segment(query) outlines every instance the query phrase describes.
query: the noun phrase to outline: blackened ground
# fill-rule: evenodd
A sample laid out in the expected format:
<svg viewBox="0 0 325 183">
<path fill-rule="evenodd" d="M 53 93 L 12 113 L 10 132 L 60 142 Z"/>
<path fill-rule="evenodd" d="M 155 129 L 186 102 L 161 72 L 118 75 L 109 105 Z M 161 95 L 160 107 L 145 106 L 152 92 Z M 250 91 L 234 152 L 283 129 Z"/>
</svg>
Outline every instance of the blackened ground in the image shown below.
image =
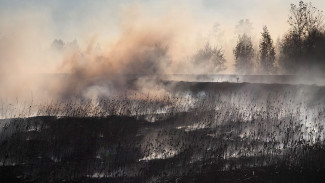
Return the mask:
<svg viewBox="0 0 325 183">
<path fill-rule="evenodd" d="M 149 123 L 143 120 L 129 117 L 120 117 L 114 116 L 106 118 L 72 118 L 38 117 L 23 119 L 12 119 L 11 123 L 6 128 L 6 137 L 2 136 L 0 144 L 2 165 L 0 169 L 0 182 L 138 182 L 263 182 L 318 182 L 325 179 L 325 151 L 323 146 L 315 146 L 304 149 L 309 152 L 308 159 L 296 159 L 300 161 L 299 166 L 293 166 L 286 164 L 288 157 L 271 157 L 279 159 L 276 163 L 262 164 L 270 157 L 259 157 L 233 158 L 223 159 L 222 155 L 229 144 L 224 138 L 211 138 L 204 135 L 207 131 L 198 131 L 188 132 L 173 130 L 170 126 L 157 123 Z M 149 144 L 143 141 L 150 136 L 153 131 L 159 131 L 158 138 L 173 142 L 184 148 L 178 148 L 178 154 L 166 158 L 138 161 L 148 155 L 147 153 L 153 153 L 152 149 L 147 151 L 142 147 Z M 215 144 L 217 148 L 207 149 L 203 144 Z M 197 155 L 202 153 L 203 157 L 193 160 Z M 159 143 L 166 146 L 166 142 Z M 169 137 L 165 138 L 168 133 Z"/>
<path fill-rule="evenodd" d="M 301 85 L 260 84 L 238 83 L 211 83 L 165 82 L 166 86 L 173 86 L 177 103 L 184 103 L 189 106 L 176 105 L 172 107 L 162 105 L 162 113 L 149 113 L 141 112 L 137 115 L 115 115 L 99 117 L 68 117 L 42 116 L 26 118 L 15 118 L 0 120 L 0 182 L 323 182 L 325 178 L 325 157 L 324 130 L 325 108 L 324 87 Z M 127 111 L 134 108 L 140 102 L 124 101 L 118 105 Z M 135 109 L 151 108 L 161 105 L 147 103 Z M 190 98 L 178 99 L 184 94 L 191 94 Z"/>
</svg>

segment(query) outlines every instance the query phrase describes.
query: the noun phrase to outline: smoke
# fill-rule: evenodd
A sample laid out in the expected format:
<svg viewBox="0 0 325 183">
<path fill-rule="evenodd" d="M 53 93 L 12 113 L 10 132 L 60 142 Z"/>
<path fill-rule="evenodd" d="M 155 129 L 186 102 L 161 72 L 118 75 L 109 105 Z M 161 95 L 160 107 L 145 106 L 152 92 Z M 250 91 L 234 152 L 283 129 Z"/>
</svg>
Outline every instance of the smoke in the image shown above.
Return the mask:
<svg viewBox="0 0 325 183">
<path fill-rule="evenodd" d="M 58 68 L 58 72 L 63 71 L 70 74 L 57 84 L 53 90 L 56 91 L 58 95 L 64 98 L 73 96 L 90 97 L 99 97 L 113 94 L 126 92 L 132 90 L 139 92 L 148 91 L 152 88 L 159 88 L 159 81 L 163 75 L 179 70 L 182 56 L 185 50 L 183 46 L 185 43 L 183 39 L 184 31 L 184 23 L 173 21 L 170 16 L 149 20 L 143 17 L 133 19 L 138 16 L 134 11 L 127 12 L 127 17 L 121 24 L 121 33 L 117 39 L 108 42 L 106 47 L 99 49 L 95 46 L 98 41 L 95 38 L 90 41 L 86 49 L 82 50 L 77 50 L 66 53 L 65 57 L 62 63 Z M 132 13 L 132 22 L 129 18 Z"/>
<path fill-rule="evenodd" d="M 41 90 L 41 78 L 34 73 L 41 73 L 44 71 L 53 71 L 55 61 L 49 49 L 47 49 L 49 44 L 48 39 L 51 35 L 51 22 L 46 12 L 40 11 L 36 12 L 24 11 L 13 13 L 6 11 L 1 12 L 0 21 L 0 91 L 0 100 L 7 100 L 19 98 L 30 99 L 34 89 Z M 42 94 L 40 91 L 39 95 L 40 99 Z"/>
<path fill-rule="evenodd" d="M 164 3 L 149 3 L 144 7 L 140 4 L 132 4 L 128 3 L 121 6 L 116 6 L 115 11 L 104 4 L 97 5 L 93 4 L 83 4 L 82 8 L 89 10 L 88 14 L 82 14 L 73 8 L 69 11 L 63 11 L 66 17 L 58 15 L 56 11 L 46 4 L 37 6 L 27 6 L 26 10 L 18 9 L 5 10 L 0 13 L 0 92 L 1 100 L 15 100 L 19 99 L 30 100 L 49 100 L 64 99 L 73 97 L 92 98 L 121 94 L 130 91 L 141 92 L 145 93 L 154 91 L 160 94 L 166 92 L 161 81 L 169 74 L 205 74 L 215 66 L 203 63 L 199 68 L 197 62 L 191 62 L 189 58 L 193 57 L 197 51 L 204 47 L 206 40 L 199 39 L 205 36 L 204 30 L 210 30 L 213 46 L 221 49 L 224 54 L 228 71 L 233 67 L 233 49 L 236 39 L 230 39 L 238 19 L 231 21 L 223 21 L 218 17 L 202 10 L 200 3 L 192 5 L 185 1 L 176 6 L 172 0 Z M 68 49 L 54 50 L 51 45 L 55 39 L 60 44 L 62 48 L 77 45 Z M 237 27 L 237 32 L 245 28 L 250 30 L 252 26 L 243 27 L 239 25 L 251 25 L 250 21 L 242 21 Z M 251 21 L 255 24 L 256 20 L 248 16 Z M 105 13 L 105 8 L 109 9 L 111 13 Z M 68 5 L 74 8 L 74 2 Z M 216 20 L 221 23 L 215 24 Z M 60 42 L 61 38 L 65 42 Z"/>
<path fill-rule="evenodd" d="M 185 66 L 187 56 L 193 54 L 194 38 L 190 38 L 195 31 L 189 15 L 178 11 L 172 11 L 167 15 L 150 17 L 138 6 L 130 6 L 124 10 L 119 26 L 120 32 L 106 40 L 100 35 L 87 36 L 83 39 L 78 38 L 77 41 L 62 41 L 53 34 L 53 23 L 47 11 L 34 13 L 27 11 L 14 15 L 10 13 L 1 16 L 2 20 L 0 43 L 0 88 L 0 103 L 4 106 L 10 106 L 11 110 L 21 109 L 27 111 L 26 114 L 32 115 L 30 111 L 37 111 L 38 106 L 49 104 L 55 101 L 60 101 L 68 99 L 97 99 L 110 96 L 123 95 L 129 92 L 150 93 L 156 96 L 162 96 L 168 94 L 168 90 L 161 84 L 166 74 L 178 72 L 192 72 Z"/>
</svg>

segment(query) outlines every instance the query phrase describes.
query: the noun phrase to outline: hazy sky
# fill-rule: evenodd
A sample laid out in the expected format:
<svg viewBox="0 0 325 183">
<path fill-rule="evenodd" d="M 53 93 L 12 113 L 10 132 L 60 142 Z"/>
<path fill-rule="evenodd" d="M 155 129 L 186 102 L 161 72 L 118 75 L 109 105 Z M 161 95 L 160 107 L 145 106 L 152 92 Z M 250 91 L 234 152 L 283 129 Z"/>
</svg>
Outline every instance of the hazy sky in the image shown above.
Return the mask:
<svg viewBox="0 0 325 183">
<path fill-rule="evenodd" d="M 208 40 L 224 49 L 225 54 L 229 68 L 233 64 L 232 51 L 237 38 L 235 28 L 240 19 L 249 19 L 252 24 L 252 37 L 256 44 L 260 36 L 263 26 L 267 25 L 274 40 L 280 37 L 288 30 L 288 26 L 287 22 L 289 9 L 291 3 L 297 4 L 299 0 L 181 0 L 177 1 L 173 0 L 86 0 L 27 0 L 23 1 L 19 0 L 0 0 L 0 38 L 4 35 L 14 35 L 10 41 L 15 43 L 13 47 L 17 47 L 26 52 L 25 58 L 29 58 L 35 63 L 29 64 L 36 67 L 45 65 L 51 63 L 37 62 L 33 60 L 45 60 L 34 50 L 41 50 L 49 47 L 54 39 L 62 39 L 65 41 L 71 41 L 76 39 L 81 46 L 87 47 L 87 44 L 95 37 L 98 44 L 104 44 L 107 39 L 111 39 L 120 35 L 123 29 L 128 22 L 136 22 L 135 25 L 140 26 L 144 23 L 136 23 L 141 19 L 148 19 L 149 24 L 165 24 L 169 22 L 173 22 L 183 29 L 186 45 L 199 45 Z M 325 0 L 312 0 L 313 5 L 321 10 L 325 10 Z M 154 17 L 167 17 L 161 22 L 159 18 L 155 20 Z"/>
<path fill-rule="evenodd" d="M 0 88 L 7 88 L 7 90 L 0 90 L 0 96 L 15 96 L 26 93 L 27 87 L 34 91 L 36 87 L 43 93 L 43 82 L 47 83 L 34 75 L 34 73 L 71 73 L 74 77 L 73 83 L 80 83 L 81 89 L 89 90 L 88 85 L 94 82 L 91 78 L 99 78 L 99 76 L 105 80 L 113 74 L 120 73 L 175 73 L 203 74 L 208 72 L 214 65 L 204 64 L 199 67 L 189 59 L 208 41 L 214 46 L 222 48 L 226 61 L 227 70 L 222 73 L 234 73 L 234 63 L 233 50 L 238 38 L 236 26 L 241 19 L 248 19 L 252 24 L 251 34 L 255 51 L 257 51 L 258 43 L 263 26 L 267 25 L 274 40 L 281 37 L 288 29 L 287 19 L 291 2 L 297 4 L 299 0 L 163 0 L 159 1 L 149 0 L 60 0 L 0 0 Z M 68 45 L 59 51 L 52 49 L 51 45 L 55 39 L 61 39 L 65 42 L 78 41 L 79 49 L 72 49 Z M 321 10 L 325 10 L 325 0 L 312 0 L 313 5 Z M 65 84 L 57 83 L 50 91 L 55 93 L 65 89 Z M 157 49 L 157 44 L 168 49 Z M 25 77 L 30 72 L 33 78 Z"/>
<path fill-rule="evenodd" d="M 147 12 L 146 15 L 151 16 L 161 15 L 168 12 L 170 9 L 177 8 L 181 11 L 186 11 L 197 24 L 211 24 L 211 28 L 216 21 L 221 25 L 220 28 L 228 29 L 235 26 L 240 19 L 250 19 L 253 24 L 254 30 L 261 31 L 263 24 L 268 25 L 271 32 L 274 36 L 278 36 L 284 32 L 287 25 L 286 21 L 288 16 L 288 11 L 290 3 L 297 3 L 299 0 L 182 0 L 178 1 L 170 0 L 159 1 L 155 0 L 80 0 L 28 0 L 24 1 L 18 0 L 0 0 L 0 13 L 1 19 L 16 16 L 23 12 L 33 12 L 45 17 L 53 27 L 53 36 L 66 38 L 71 37 L 78 37 L 90 30 L 105 29 L 105 33 L 109 34 L 115 31 L 120 18 L 120 12 L 123 8 L 133 4 L 138 4 Z M 313 4 L 320 9 L 325 10 L 325 0 L 312 0 Z M 111 30 L 104 26 L 110 24 Z M 75 28 L 80 28 L 77 32 Z"/>
</svg>

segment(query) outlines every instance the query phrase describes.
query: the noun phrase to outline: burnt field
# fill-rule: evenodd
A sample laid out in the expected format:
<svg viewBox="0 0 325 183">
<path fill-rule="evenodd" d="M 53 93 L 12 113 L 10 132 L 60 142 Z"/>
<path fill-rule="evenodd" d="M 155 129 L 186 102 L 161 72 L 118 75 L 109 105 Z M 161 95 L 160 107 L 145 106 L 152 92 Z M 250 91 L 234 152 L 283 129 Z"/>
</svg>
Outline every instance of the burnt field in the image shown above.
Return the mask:
<svg viewBox="0 0 325 183">
<path fill-rule="evenodd" d="M 30 105 L 16 107 L 1 107 L 0 134 L 0 182 L 7 182 L 319 182 L 325 178 L 325 128 L 325 87 L 312 85 L 225 83 L 164 82 L 168 95 L 131 94 L 99 98 L 95 101 L 89 100 L 50 102 L 35 107 Z"/>
</svg>

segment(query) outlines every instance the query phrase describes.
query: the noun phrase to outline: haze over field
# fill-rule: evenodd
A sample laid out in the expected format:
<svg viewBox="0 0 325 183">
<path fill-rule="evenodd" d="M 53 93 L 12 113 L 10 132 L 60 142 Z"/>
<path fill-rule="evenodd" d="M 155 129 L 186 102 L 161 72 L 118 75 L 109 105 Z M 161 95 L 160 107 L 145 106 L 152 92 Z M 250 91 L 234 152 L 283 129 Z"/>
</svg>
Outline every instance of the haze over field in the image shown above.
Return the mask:
<svg viewBox="0 0 325 183">
<path fill-rule="evenodd" d="M 96 95 L 98 88 L 106 90 L 130 88 L 128 81 L 120 74 L 146 74 L 153 75 L 176 74 L 266 74 L 257 68 L 262 64 L 258 61 L 259 55 L 259 42 L 263 26 L 267 26 L 275 52 L 276 59 L 280 56 L 279 46 L 290 28 L 288 21 L 290 14 L 290 4 L 299 1 L 269 1 L 265 2 L 255 0 L 235 1 L 212 1 L 208 0 L 196 1 L 185 0 L 177 2 L 170 1 L 81 1 L 77 3 L 62 1 L 35 1 L 26 2 L 14 1 L 0 1 L 0 49 L 1 95 L 13 98 L 24 95 L 30 98 L 32 94 L 49 98 L 73 95 Z M 237 57 L 234 50 L 243 35 L 248 36 L 252 44 L 253 65 L 246 64 L 242 66 L 237 64 Z M 52 80 L 39 74 L 68 74 L 69 78 Z M 146 86 L 147 80 L 137 80 L 135 88 L 151 88 L 153 84 Z M 269 74 L 276 74 L 287 73 L 280 67 L 278 62 L 273 62 L 277 70 Z M 312 1 L 313 5 L 321 10 L 325 8 L 325 3 L 321 1 Z M 249 72 L 247 68 L 256 68 Z"/>
<path fill-rule="evenodd" d="M 78 1 L 56 0 L 32 0 L 28 1 L 0 0 L 0 182 L 201 182 L 319 182 L 325 179 L 325 21 L 324 12 L 325 4 L 324 0 L 313 0 L 309 2 L 294 0 L 183 0 L 178 1 L 130 0 L 82 0 Z"/>
<path fill-rule="evenodd" d="M 2 44 L 8 45 L 11 52 L 16 57 L 12 60 L 23 60 L 28 69 L 27 73 L 32 72 L 44 73 L 63 72 L 68 71 L 57 71 L 56 67 L 62 60 L 53 58 L 47 52 L 54 39 L 61 39 L 65 42 L 72 42 L 76 40 L 81 50 L 86 50 L 90 45 L 97 46 L 104 50 L 111 48 L 113 44 L 123 36 L 127 28 L 134 27 L 141 30 L 145 30 L 149 27 L 155 27 L 163 32 L 177 33 L 172 36 L 178 38 L 172 44 L 180 49 L 172 51 L 176 57 L 188 56 L 193 51 L 204 45 L 206 41 L 210 41 L 215 45 L 222 47 L 225 51 L 229 66 L 234 65 L 232 50 L 236 42 L 237 34 L 245 32 L 251 33 L 254 38 L 258 39 L 263 26 L 267 25 L 272 36 L 275 41 L 285 33 L 289 27 L 287 22 L 289 6 L 292 2 L 297 4 L 300 1 L 294 0 L 280 1 L 282 0 L 270 1 L 247 0 L 241 1 L 232 0 L 228 1 L 217 1 L 205 0 L 195 1 L 185 0 L 176 2 L 172 1 L 135 1 L 131 0 L 117 1 L 82 1 L 78 3 L 62 1 L 10 1 L 2 0 L 0 8 L 1 32 Z M 313 5 L 321 10 L 325 8 L 325 2 L 318 0 L 313 0 Z M 249 19 L 251 25 L 241 27 L 239 21 L 243 19 Z M 232 73 L 234 68 L 228 67 L 227 73 Z M 22 66 L 16 69 L 21 70 Z"/>
</svg>

